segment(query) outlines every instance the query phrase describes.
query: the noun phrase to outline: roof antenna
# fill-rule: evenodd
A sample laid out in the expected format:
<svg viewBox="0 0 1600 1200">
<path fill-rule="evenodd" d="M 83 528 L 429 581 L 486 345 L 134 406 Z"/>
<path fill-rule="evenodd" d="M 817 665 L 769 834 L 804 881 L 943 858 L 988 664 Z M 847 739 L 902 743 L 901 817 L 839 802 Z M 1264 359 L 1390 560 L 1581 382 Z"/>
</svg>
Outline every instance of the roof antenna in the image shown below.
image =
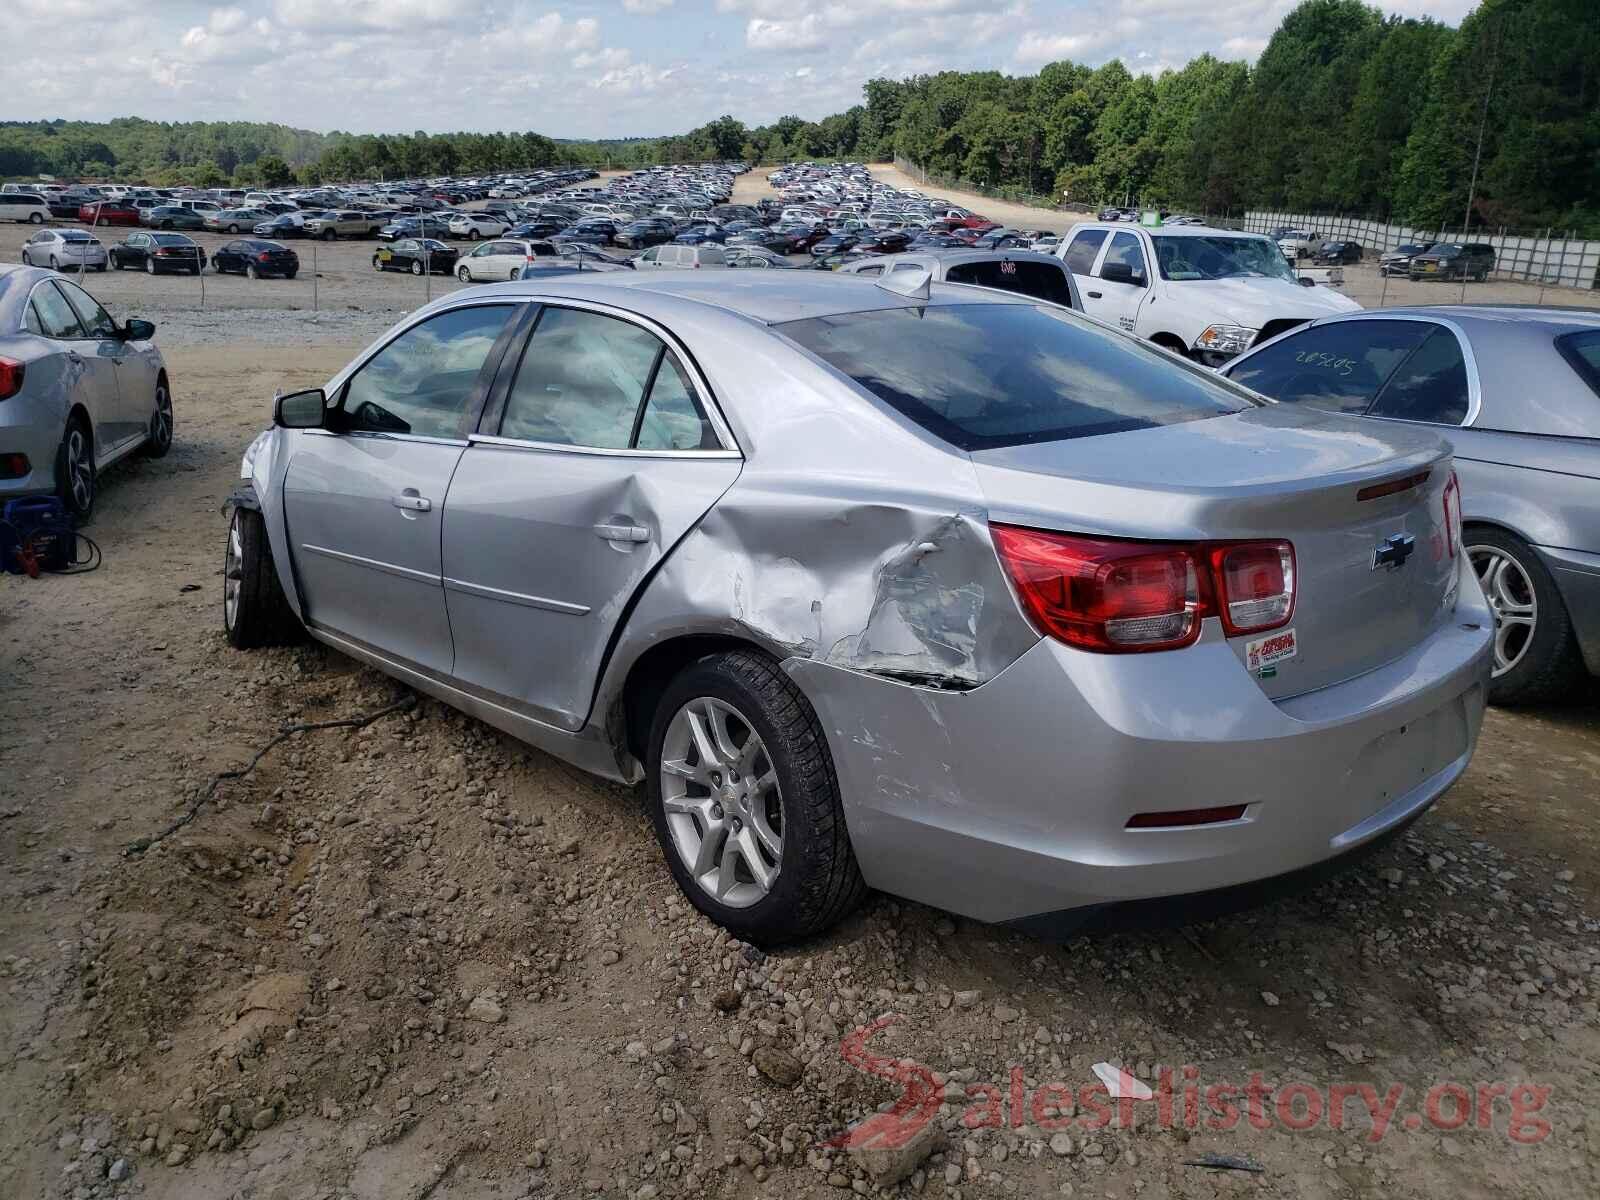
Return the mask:
<svg viewBox="0 0 1600 1200">
<path fill-rule="evenodd" d="M 877 286 L 886 290 L 909 298 L 926 300 L 930 298 L 932 276 L 930 271 L 921 267 L 910 270 L 887 270 L 875 282 Z"/>
</svg>

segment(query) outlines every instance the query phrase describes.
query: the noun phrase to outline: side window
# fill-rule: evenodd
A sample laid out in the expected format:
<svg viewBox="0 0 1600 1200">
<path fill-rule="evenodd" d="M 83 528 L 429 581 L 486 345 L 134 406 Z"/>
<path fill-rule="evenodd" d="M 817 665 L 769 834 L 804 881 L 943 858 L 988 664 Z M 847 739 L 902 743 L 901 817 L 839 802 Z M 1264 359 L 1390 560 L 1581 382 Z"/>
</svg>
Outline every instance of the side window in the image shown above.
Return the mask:
<svg viewBox="0 0 1600 1200">
<path fill-rule="evenodd" d="M 700 246 L 698 250 L 699 261 L 705 266 L 722 266 L 726 264 L 725 250 L 715 246 Z"/>
<path fill-rule="evenodd" d="M 1132 276 L 1133 282 L 1142 286 L 1146 278 L 1144 253 L 1136 235 L 1118 231 L 1112 238 L 1111 243 L 1101 267 L 1101 276 L 1114 263 L 1127 265 Z"/>
<path fill-rule="evenodd" d="M 51 338 L 70 339 L 82 338 L 84 334 L 74 311 L 60 292 L 54 281 L 47 281 L 34 288 L 31 295 L 29 309 L 39 333 Z"/>
<path fill-rule="evenodd" d="M 1065 258 L 1068 270 L 1075 274 L 1088 276 L 1093 267 L 1096 256 L 1107 235 L 1106 230 L 1090 229 L 1081 231 L 1074 236 L 1068 248 Z"/>
<path fill-rule="evenodd" d="M 663 356 L 644 408 L 636 441 L 636 448 L 650 450 L 679 450 L 718 449 L 720 445 L 700 403 L 676 359 L 669 353 Z"/>
<path fill-rule="evenodd" d="M 117 327 L 115 322 L 103 307 L 85 292 L 76 286 L 64 281 L 55 281 L 57 285 L 66 295 L 89 338 L 109 338 L 117 336 Z"/>
<path fill-rule="evenodd" d="M 864 268 L 854 273 L 862 276 L 874 276 L 881 275 L 884 269 L 882 265 L 876 264 Z"/>
<path fill-rule="evenodd" d="M 1233 380 L 1283 403 L 1298 403 L 1329 412 L 1363 415 L 1392 373 L 1435 327 L 1423 322 L 1390 320 L 1352 320 L 1331 323 L 1290 335 L 1224 372 Z"/>
<path fill-rule="evenodd" d="M 647 262 L 656 262 L 661 256 L 661 247 L 652 247 L 639 256 L 640 261 Z"/>
<path fill-rule="evenodd" d="M 346 384 L 343 396 L 344 427 L 348 430 L 451 438 L 462 437 L 465 418 L 489 353 L 514 309 L 507 305 L 469 307 L 442 313 L 407 330 L 368 360 Z"/>
<path fill-rule="evenodd" d="M 895 264 L 891 273 L 908 272 L 912 272 L 927 269 L 920 264 L 913 262 L 903 262 Z"/>
<path fill-rule="evenodd" d="M 1436 328 L 1398 368 L 1383 387 L 1369 415 L 1449 425 L 1460 425 L 1468 413 L 1468 376 L 1460 344 L 1455 334 L 1445 328 Z"/>
<path fill-rule="evenodd" d="M 529 341 L 508 396 L 499 435 L 551 444 L 610 449 L 629 448 L 643 393 L 663 344 L 652 334 L 628 322 L 598 313 L 552 307 L 544 310 Z"/>
</svg>

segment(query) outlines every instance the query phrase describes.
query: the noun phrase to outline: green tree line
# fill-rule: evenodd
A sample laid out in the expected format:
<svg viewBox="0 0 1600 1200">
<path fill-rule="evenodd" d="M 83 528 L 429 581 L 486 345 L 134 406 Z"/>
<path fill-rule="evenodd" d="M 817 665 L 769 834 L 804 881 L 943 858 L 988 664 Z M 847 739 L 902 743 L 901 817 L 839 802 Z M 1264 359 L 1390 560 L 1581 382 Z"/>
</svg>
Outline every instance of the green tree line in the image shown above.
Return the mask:
<svg viewBox="0 0 1600 1200">
<path fill-rule="evenodd" d="M 630 166 L 712 160 L 907 159 L 932 175 L 962 178 L 980 186 L 1046 193 L 1082 203 L 1128 202 L 1221 211 L 1250 207 L 1359 213 L 1429 225 L 1460 226 L 1469 208 L 1474 226 L 1555 227 L 1600 235 L 1600 3 L 1595 0 L 1485 0 L 1457 27 L 1385 14 L 1359 0 L 1307 0 L 1285 17 L 1254 66 L 1202 55 L 1176 71 L 1137 76 L 1116 59 L 1096 68 L 1062 60 L 1026 77 L 981 70 L 867 81 L 862 103 L 816 122 L 790 115 L 754 128 L 728 114 L 680 136 L 562 142 L 534 132 L 355 135 L 240 122 L 167 124 L 147 121 L 0 123 L 0 176 L 56 175 L 199 184 L 312 182 L 529 169 L 554 165 Z"/>
</svg>

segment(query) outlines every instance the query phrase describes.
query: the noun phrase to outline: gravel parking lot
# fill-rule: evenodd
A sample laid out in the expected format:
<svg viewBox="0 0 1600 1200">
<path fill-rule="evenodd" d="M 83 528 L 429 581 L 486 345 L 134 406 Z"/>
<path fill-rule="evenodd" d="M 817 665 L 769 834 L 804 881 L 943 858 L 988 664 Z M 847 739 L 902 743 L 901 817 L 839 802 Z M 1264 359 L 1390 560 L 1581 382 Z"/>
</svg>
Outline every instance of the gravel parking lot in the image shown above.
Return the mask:
<svg viewBox="0 0 1600 1200">
<path fill-rule="evenodd" d="M 319 385 L 377 332 L 423 299 L 420 280 L 372 273 L 368 242 L 318 246 L 320 314 L 309 313 L 310 283 L 207 278 L 207 310 L 191 305 L 194 279 L 91 274 L 89 288 L 119 311 L 154 318 L 174 382 L 177 434 L 172 454 L 108 472 L 92 527 L 105 564 L 86 577 L 0 578 L 0 853 L 0 1196 L 204 1198 L 816 1197 L 879 1193 L 941 1197 L 1569 1197 L 1600 1192 L 1600 1135 L 1590 1091 L 1600 1079 L 1600 696 L 1535 711 L 1490 710 L 1477 757 L 1463 781 L 1398 843 L 1308 895 L 1189 929 L 1093 936 L 1056 946 L 879 896 L 824 940 L 768 955 L 734 941 L 679 900 L 636 795 L 592 780 L 430 700 L 362 727 L 295 734 L 144 854 L 127 849 L 188 813 L 219 773 L 243 766 L 283 726 L 377 713 L 404 696 L 390 681 L 318 646 L 239 654 L 221 634 L 223 502 L 274 391 Z M 825 1143 L 905 1093 L 930 1120 L 911 1176 L 880 1190 L 882 1159 Z M 1171 1068 L 1174 1104 L 1131 1103 L 1107 1125 L 1084 1090 L 1106 1061 L 1153 1085 Z M 12 262 L 26 230 L 2 229 L 0 258 Z M 862 1043 L 849 1035 L 890 1013 L 897 1017 Z"/>
</svg>

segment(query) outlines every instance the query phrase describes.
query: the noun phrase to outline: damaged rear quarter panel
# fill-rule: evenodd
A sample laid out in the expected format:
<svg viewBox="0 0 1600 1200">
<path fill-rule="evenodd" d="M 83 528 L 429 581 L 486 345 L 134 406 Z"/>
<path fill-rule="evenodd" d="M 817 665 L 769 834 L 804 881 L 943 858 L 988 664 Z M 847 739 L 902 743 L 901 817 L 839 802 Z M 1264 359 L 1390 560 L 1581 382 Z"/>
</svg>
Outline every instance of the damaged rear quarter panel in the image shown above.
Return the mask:
<svg viewBox="0 0 1600 1200">
<path fill-rule="evenodd" d="M 744 472 L 649 580 L 619 639 L 594 715 L 606 714 L 619 698 L 629 666 L 652 647 L 678 635 L 721 634 L 756 643 L 780 659 L 807 659 L 938 689 L 969 689 L 989 680 L 1039 640 L 1019 609 L 993 548 L 983 499 L 971 461 L 855 392 L 851 384 L 784 343 L 764 338 L 761 353 L 744 355 L 736 368 L 701 359 L 747 456 Z M 737 402 L 751 393 L 753 377 L 766 381 L 754 404 Z"/>
</svg>

